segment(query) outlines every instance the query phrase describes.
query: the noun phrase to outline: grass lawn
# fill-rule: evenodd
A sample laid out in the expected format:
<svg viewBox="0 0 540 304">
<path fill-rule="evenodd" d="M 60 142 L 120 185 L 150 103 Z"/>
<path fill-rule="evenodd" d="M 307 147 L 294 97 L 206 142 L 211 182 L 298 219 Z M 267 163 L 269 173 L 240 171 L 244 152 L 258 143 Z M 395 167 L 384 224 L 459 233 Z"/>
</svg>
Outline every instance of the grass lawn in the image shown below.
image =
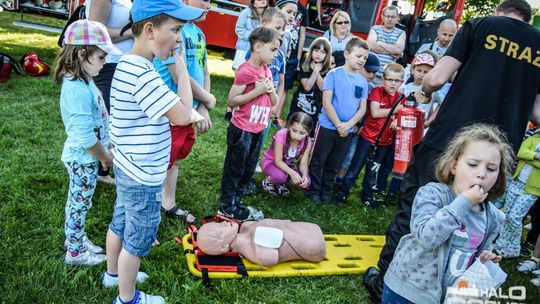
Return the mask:
<svg viewBox="0 0 540 304">
<path fill-rule="evenodd" d="M 65 137 L 58 104 L 60 87 L 54 84 L 52 77 L 36 78 L 13 75 L 12 80 L 0 85 L 0 285 L 0 303 L 110 303 L 117 294 L 117 290 L 102 288 L 99 276 L 105 269 L 105 264 L 91 268 L 66 266 L 63 262 L 65 252 L 62 247 L 64 214 L 68 178 L 60 158 Z M 215 280 L 211 289 L 204 287 L 199 279 L 188 272 L 181 248 L 174 240 L 175 236 L 186 234 L 186 230 L 175 221 L 163 217 L 158 236 L 163 244 L 152 250 L 149 256 L 143 259 L 141 269 L 151 275 L 150 279 L 139 287 L 142 291 L 162 295 L 171 303 L 369 303 L 366 291 L 361 285 L 361 276 L 340 276 L 229 280 Z M 215 51 L 210 53 L 209 65 L 212 73 L 212 92 L 217 97 L 218 105 L 212 113 L 213 129 L 209 132 L 199 136 L 191 154 L 182 164 L 178 183 L 177 200 L 181 207 L 189 208 L 198 218 L 216 212 L 222 167 L 226 149 L 225 140 L 227 123 L 223 119 L 228 91 L 232 83 L 231 62 Z M 374 211 L 363 206 L 359 200 L 359 191 L 357 186 L 347 204 L 343 206 L 328 205 L 318 206 L 308 203 L 301 192 L 295 190 L 289 198 L 274 198 L 261 194 L 244 199 L 247 203 L 263 210 L 267 218 L 279 218 L 318 223 L 326 234 L 382 234 L 395 211 L 393 206 Z M 4 12 L 0 14 L 0 50 L 19 58 L 26 52 L 36 51 L 44 62 L 52 62 L 58 49 L 56 35 L 13 26 L 12 22 L 19 18 L 19 14 Z M 114 186 L 99 184 L 87 219 L 86 230 L 96 244 L 104 245 L 106 229 L 111 217 L 115 194 Z M 509 274 L 509 279 L 502 290 L 507 294 L 508 287 L 518 285 L 527 286 L 527 303 L 539 303 L 539 290 L 528 282 L 530 277 L 514 272 L 517 260 L 503 261 L 503 267 Z M 25 19 L 61 26 L 64 21 L 28 15 Z M 259 173 L 255 178 L 260 183 L 262 177 Z"/>
</svg>

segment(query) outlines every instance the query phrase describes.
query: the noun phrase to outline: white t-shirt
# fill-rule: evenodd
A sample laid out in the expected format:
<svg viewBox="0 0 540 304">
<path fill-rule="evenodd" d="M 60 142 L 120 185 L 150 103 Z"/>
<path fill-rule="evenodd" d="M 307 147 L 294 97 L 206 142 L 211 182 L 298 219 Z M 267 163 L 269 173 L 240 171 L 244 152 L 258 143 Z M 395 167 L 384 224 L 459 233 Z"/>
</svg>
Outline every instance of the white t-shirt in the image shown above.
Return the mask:
<svg viewBox="0 0 540 304">
<path fill-rule="evenodd" d="M 168 88 L 154 68 L 151 62 L 144 58 L 136 55 L 125 55 L 120 58 L 112 81 L 110 101 L 111 105 L 110 124 L 111 142 L 113 146 L 114 164 L 130 177 L 139 183 L 152 186 L 161 185 L 165 178 L 170 156 L 171 140 L 169 120 L 163 115 L 179 101 L 180 97 Z"/>
</svg>

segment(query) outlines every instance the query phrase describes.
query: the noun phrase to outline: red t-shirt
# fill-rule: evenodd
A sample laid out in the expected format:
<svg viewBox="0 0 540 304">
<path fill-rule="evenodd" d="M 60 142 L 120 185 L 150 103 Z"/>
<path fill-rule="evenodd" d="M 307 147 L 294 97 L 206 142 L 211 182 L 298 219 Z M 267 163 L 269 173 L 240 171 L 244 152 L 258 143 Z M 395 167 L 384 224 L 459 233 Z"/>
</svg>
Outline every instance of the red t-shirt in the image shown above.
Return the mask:
<svg viewBox="0 0 540 304">
<path fill-rule="evenodd" d="M 251 101 L 242 105 L 236 110 L 234 112 L 231 121 L 232 124 L 241 129 L 253 133 L 260 133 L 267 127 L 270 116 L 271 108 L 271 103 L 269 94 L 262 94 L 255 98 Z M 264 63 L 259 69 L 246 61 L 238 67 L 233 85 L 246 85 L 246 88 L 243 94 L 248 93 L 254 89 L 256 81 L 266 77 L 272 79 L 271 71 Z"/>
<path fill-rule="evenodd" d="M 369 142 L 375 143 L 377 137 L 384 124 L 386 117 L 378 118 L 374 118 L 371 114 L 370 107 L 368 107 L 367 117 L 360 135 Z M 402 94 L 398 92 L 393 96 L 389 95 L 384 89 L 385 88 L 381 86 L 373 89 L 368 97 L 368 105 L 375 102 L 378 103 L 381 109 L 391 109 L 392 107 L 397 101 Z M 379 146 L 387 146 L 393 143 L 394 130 L 390 128 L 392 121 L 396 118 L 393 114 L 386 128 L 386 129 L 383 133 L 379 142 Z"/>
</svg>

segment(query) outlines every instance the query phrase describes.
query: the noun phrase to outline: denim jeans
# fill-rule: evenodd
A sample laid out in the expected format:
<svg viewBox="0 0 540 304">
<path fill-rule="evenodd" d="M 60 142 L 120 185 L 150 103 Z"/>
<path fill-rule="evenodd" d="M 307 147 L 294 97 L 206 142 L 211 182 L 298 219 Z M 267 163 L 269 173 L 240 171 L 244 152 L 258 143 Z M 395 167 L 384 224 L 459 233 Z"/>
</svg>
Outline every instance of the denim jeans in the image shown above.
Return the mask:
<svg viewBox="0 0 540 304">
<path fill-rule="evenodd" d="M 161 220 L 160 211 L 163 186 L 150 186 L 138 183 L 125 174 L 121 169 L 115 166 L 114 168 L 117 196 L 113 212 L 113 217 L 109 227 L 110 230 L 123 239 L 122 246 L 127 252 L 140 257 L 148 255 L 153 242 L 156 238 L 159 225 Z"/>
<path fill-rule="evenodd" d="M 355 184 L 357 179 L 369 156 L 371 143 L 362 137 L 360 137 L 355 153 L 345 176 L 339 190 L 340 194 L 347 196 L 352 188 Z M 373 185 L 370 179 L 373 179 L 374 172 L 370 168 L 366 168 L 365 176 L 362 183 L 362 201 L 371 201 L 373 189 L 372 190 Z M 373 162 L 380 163 L 386 152 L 389 146 L 378 146 Z"/>
<path fill-rule="evenodd" d="M 384 285 L 384 286 L 381 304 L 414 304 L 414 302 L 412 302 L 403 297 L 392 290 L 385 284 Z"/>
<path fill-rule="evenodd" d="M 351 141 L 343 161 L 341 165 L 341 168 L 349 168 L 350 165 L 355 153 L 359 140 L 359 136 L 355 134 L 353 134 L 351 138 Z"/>
<path fill-rule="evenodd" d="M 383 161 L 381 162 L 381 166 L 378 172 L 376 182 L 377 188 L 376 186 L 378 192 L 384 192 L 388 184 L 388 178 L 393 169 L 395 143 L 394 141 L 390 147 L 387 150 L 386 154 Z M 392 177 L 391 181 L 389 186 L 388 193 L 393 193 L 393 194 L 398 192 L 401 184 L 401 179 L 394 177 Z M 373 179 L 371 180 L 373 186 L 375 184 L 375 180 Z"/>
<path fill-rule="evenodd" d="M 220 205 L 221 209 L 225 210 L 232 206 L 243 194 L 246 186 L 254 174 L 260 152 L 262 145 L 262 133 L 253 133 L 240 129 L 231 123 L 228 128 L 227 135 L 227 148 L 221 182 Z"/>
</svg>

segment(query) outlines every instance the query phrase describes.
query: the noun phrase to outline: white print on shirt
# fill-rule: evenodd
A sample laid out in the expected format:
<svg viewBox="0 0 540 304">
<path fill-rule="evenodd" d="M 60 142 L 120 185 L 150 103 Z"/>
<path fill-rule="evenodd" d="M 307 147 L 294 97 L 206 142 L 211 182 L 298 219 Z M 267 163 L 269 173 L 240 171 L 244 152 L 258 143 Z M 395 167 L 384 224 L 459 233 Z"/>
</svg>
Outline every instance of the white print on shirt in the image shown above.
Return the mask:
<svg viewBox="0 0 540 304">
<path fill-rule="evenodd" d="M 263 125 L 267 125 L 269 120 L 269 116 L 271 108 L 269 107 L 261 106 L 257 105 L 253 105 L 251 108 L 251 112 L 249 120 L 249 122 L 254 123 L 262 124 Z"/>
<path fill-rule="evenodd" d="M 464 252 L 459 250 L 455 250 L 454 254 L 451 255 L 449 262 L 448 268 L 453 277 L 457 277 L 461 276 L 467 269 L 471 260 L 471 258 L 474 254 L 474 252 Z"/>
<path fill-rule="evenodd" d="M 314 98 L 314 91 L 309 94 L 299 93 L 298 98 L 298 102 L 297 104 L 299 108 L 303 110 L 306 114 L 313 115 L 317 112 L 317 108 L 316 104 L 312 101 Z"/>
</svg>

